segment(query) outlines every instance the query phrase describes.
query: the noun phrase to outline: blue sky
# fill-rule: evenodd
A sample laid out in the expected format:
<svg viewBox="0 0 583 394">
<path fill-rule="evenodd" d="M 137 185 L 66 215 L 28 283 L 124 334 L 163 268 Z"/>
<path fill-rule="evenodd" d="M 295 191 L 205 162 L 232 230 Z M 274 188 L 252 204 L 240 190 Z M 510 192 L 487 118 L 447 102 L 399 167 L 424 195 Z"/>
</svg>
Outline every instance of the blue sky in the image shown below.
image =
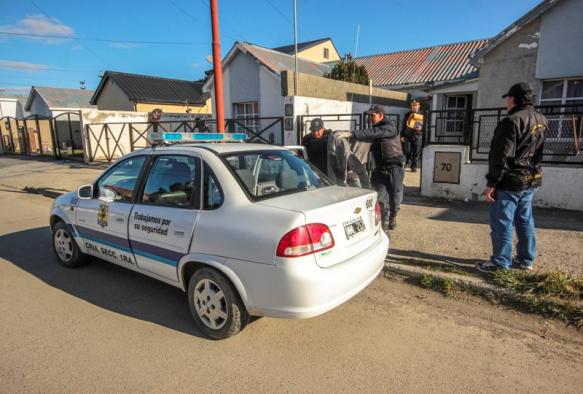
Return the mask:
<svg viewBox="0 0 583 394">
<path fill-rule="evenodd" d="M 206 59 L 211 53 L 210 13 L 207 0 L 160 0 L 153 2 L 130 0 L 73 1 L 55 0 L 0 0 L 0 31 L 12 34 L 0 34 L 0 90 L 27 89 L 32 85 L 77 88 L 83 79 L 90 90 L 98 85 L 100 71 L 110 70 L 192 80 L 202 78 L 205 70 L 211 67 Z M 330 36 L 341 54 L 355 51 L 357 26 L 361 25 L 357 55 L 366 55 L 490 37 L 496 34 L 541 1 L 539 0 L 494 0 L 400 1 L 297 0 L 299 41 L 305 41 Z M 292 0 L 219 0 L 222 56 L 226 54 L 237 39 L 268 47 L 274 47 L 293 43 Z M 73 37 L 68 39 L 24 36 L 20 34 L 30 34 Z M 165 42 L 158 45 L 146 42 Z"/>
</svg>

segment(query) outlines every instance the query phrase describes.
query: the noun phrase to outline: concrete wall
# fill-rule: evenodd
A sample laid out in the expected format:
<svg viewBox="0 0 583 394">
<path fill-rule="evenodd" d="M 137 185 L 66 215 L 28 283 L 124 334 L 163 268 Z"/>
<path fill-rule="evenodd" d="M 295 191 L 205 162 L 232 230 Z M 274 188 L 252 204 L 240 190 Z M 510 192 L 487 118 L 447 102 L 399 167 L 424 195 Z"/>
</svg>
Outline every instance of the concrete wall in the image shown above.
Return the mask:
<svg viewBox="0 0 583 394">
<path fill-rule="evenodd" d="M 259 101 L 260 97 L 260 64 L 250 55 L 239 52 L 234 58 L 229 66 L 230 103 L 250 102 Z"/>
<path fill-rule="evenodd" d="M 20 103 L 17 99 L 13 98 L 0 98 L 0 118 L 5 117 L 13 117 L 22 118 L 22 109 Z"/>
<path fill-rule="evenodd" d="M 153 103 L 136 103 L 136 112 L 150 112 L 157 108 L 161 109 L 164 113 L 185 114 L 188 108 L 190 110 L 190 114 L 195 115 L 203 115 L 212 114 L 212 100 L 209 98 L 204 105 L 197 105 L 191 104 L 187 107 L 186 105 L 182 104 L 177 105 L 175 104 Z"/>
<path fill-rule="evenodd" d="M 310 60 L 321 63 L 331 61 L 336 61 L 340 60 L 340 57 L 331 41 L 329 40 L 327 41 L 307 49 L 298 53 L 298 57 L 304 58 Z M 329 58 L 324 58 L 324 48 L 327 48 L 329 52 Z"/>
<path fill-rule="evenodd" d="M 541 36 L 536 69 L 536 78 L 543 79 L 573 77 L 583 77 L 583 24 L 581 20 L 583 13 L 583 0 L 563 0 L 543 15 L 540 27 Z"/>
<path fill-rule="evenodd" d="M 98 110 L 135 111 L 134 105 L 129 99 L 129 98 L 119 87 L 111 78 L 108 78 L 99 96 L 97 102 Z"/>
<path fill-rule="evenodd" d="M 537 60 L 538 41 L 540 34 L 540 18 L 537 18 L 516 32 L 498 46 L 484 56 L 483 61 L 480 67 L 478 108 L 504 107 L 504 102 L 501 96 L 508 91 L 509 87 L 515 83 L 524 81 L 530 83 L 537 93 L 539 89 L 539 83 L 535 77 L 536 64 Z"/>
<path fill-rule="evenodd" d="M 289 71 L 283 71 L 281 74 L 281 94 L 284 96 L 292 96 L 299 95 L 303 97 L 310 97 L 342 101 L 351 101 L 365 103 L 369 103 L 371 99 L 376 104 L 391 106 L 403 106 L 408 107 L 408 94 L 404 92 L 400 92 L 377 88 L 369 88 L 369 86 L 362 85 L 341 81 L 300 73 L 298 80 L 298 90 L 297 95 L 294 89 L 294 73 Z"/>
<path fill-rule="evenodd" d="M 479 163 L 473 163 L 469 161 L 469 148 L 462 146 L 440 145 L 431 145 L 423 149 L 423 159 L 421 185 L 421 195 L 428 197 L 434 197 L 461 200 L 485 200 L 481 195 L 486 185 L 485 175 L 488 171 L 487 162 Z M 563 167 L 544 165 L 543 170 L 543 185 L 534 196 L 534 206 L 583 211 L 583 199 L 581 199 L 581 190 L 583 190 L 583 170 L 579 167 Z M 459 152 L 463 155 L 460 172 L 460 184 L 433 183 L 433 173 L 435 152 Z"/>
</svg>

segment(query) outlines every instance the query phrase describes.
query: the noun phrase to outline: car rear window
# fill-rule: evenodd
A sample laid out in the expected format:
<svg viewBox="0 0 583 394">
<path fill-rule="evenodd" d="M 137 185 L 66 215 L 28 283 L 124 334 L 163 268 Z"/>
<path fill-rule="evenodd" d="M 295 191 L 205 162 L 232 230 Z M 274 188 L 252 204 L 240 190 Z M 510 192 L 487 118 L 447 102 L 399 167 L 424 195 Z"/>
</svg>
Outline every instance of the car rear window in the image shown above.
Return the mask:
<svg viewBox="0 0 583 394">
<path fill-rule="evenodd" d="M 260 151 L 234 153 L 222 155 L 248 193 L 255 198 L 266 198 L 275 197 L 280 195 L 331 186 L 332 182 L 315 169 L 308 163 L 291 152 L 286 150 L 264 150 Z"/>
</svg>

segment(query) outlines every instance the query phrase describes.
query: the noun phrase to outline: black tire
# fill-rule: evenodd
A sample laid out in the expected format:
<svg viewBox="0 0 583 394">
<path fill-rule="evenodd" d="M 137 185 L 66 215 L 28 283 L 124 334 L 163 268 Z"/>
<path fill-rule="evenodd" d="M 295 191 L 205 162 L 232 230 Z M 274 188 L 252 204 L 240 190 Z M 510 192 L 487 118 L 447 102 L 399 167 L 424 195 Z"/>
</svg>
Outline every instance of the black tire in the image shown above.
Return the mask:
<svg viewBox="0 0 583 394">
<path fill-rule="evenodd" d="M 58 261 L 64 266 L 70 268 L 74 268 L 82 265 L 86 263 L 89 257 L 81 252 L 67 225 L 63 221 L 59 221 L 53 226 L 52 241 L 52 248 Z"/>
<path fill-rule="evenodd" d="M 191 313 L 196 325 L 204 335 L 212 339 L 219 340 L 233 336 L 243 329 L 249 320 L 249 316 L 236 290 L 224 275 L 214 269 L 204 267 L 194 272 L 189 281 L 188 292 L 188 300 Z"/>
</svg>

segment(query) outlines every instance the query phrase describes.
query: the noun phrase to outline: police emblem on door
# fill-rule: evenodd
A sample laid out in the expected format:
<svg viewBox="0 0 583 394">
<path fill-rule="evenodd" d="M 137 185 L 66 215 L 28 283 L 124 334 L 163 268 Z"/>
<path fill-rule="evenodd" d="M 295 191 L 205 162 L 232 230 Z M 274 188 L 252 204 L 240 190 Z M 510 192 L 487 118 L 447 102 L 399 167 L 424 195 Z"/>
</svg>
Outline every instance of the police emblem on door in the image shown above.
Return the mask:
<svg viewBox="0 0 583 394">
<path fill-rule="evenodd" d="M 97 224 L 104 228 L 104 227 L 108 226 L 109 208 L 110 207 L 106 204 L 101 204 L 97 213 Z"/>
</svg>

